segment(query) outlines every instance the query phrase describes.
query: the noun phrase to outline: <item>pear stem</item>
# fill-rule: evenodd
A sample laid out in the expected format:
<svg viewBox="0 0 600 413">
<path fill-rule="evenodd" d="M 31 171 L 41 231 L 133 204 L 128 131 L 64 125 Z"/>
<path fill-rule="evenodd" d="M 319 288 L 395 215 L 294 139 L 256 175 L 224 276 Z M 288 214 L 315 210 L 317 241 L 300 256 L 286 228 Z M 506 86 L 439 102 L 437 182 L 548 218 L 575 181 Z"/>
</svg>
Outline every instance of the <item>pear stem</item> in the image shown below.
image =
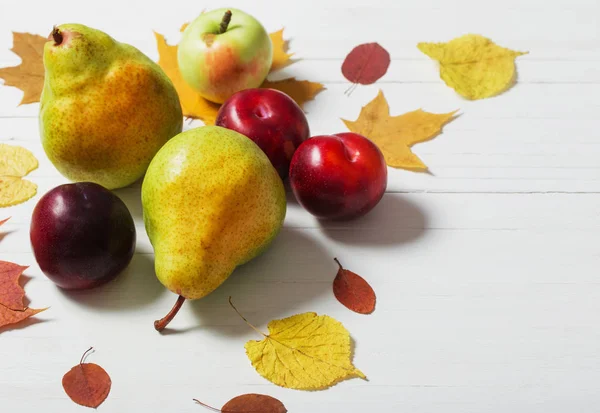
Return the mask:
<svg viewBox="0 0 600 413">
<path fill-rule="evenodd" d="M 161 319 L 154 322 L 154 326 L 156 330 L 160 332 L 165 329 L 167 325 L 171 322 L 181 308 L 186 298 L 180 295 L 179 295 L 178 299 L 173 307 L 167 315 Z"/>
<path fill-rule="evenodd" d="M 337 258 L 334 258 L 334 260 L 338 265 L 340 270 L 343 270 L 344 269 L 341 264 Z"/>
<path fill-rule="evenodd" d="M 55 43 L 55 47 L 56 46 L 60 45 L 63 41 L 63 36 L 59 29 L 55 26 L 52 31 L 51 35 Z"/>
<path fill-rule="evenodd" d="M 220 24 L 218 34 L 222 34 L 226 32 L 232 16 L 232 12 L 229 10 L 227 10 L 224 15 Z"/>
<path fill-rule="evenodd" d="M 238 310 L 234 305 L 232 302 L 232 298 L 230 295 L 229 299 L 229 303 L 230 305 L 235 311 L 246 323 L 249 326 L 256 331 L 256 332 L 265 337 L 269 337 L 263 333 L 253 325 L 250 323 L 248 321 Z"/>
</svg>

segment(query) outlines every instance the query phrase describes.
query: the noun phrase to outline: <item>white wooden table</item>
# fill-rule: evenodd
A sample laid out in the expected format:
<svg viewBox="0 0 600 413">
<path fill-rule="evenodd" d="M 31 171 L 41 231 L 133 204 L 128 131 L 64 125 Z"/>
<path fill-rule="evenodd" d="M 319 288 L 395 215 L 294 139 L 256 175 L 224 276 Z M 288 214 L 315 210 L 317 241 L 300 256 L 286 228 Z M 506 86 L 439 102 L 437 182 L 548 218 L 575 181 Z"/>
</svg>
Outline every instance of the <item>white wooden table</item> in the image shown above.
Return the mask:
<svg viewBox="0 0 600 413">
<path fill-rule="evenodd" d="M 152 250 L 142 225 L 138 186 L 117 191 L 135 216 L 138 234 L 137 252 L 128 271 L 105 288 L 77 294 L 60 292 L 39 270 L 31 252 L 28 229 L 31 212 L 40 196 L 65 181 L 46 159 L 39 140 L 36 104 L 17 107 L 22 92 L 0 86 L 0 141 L 23 146 L 35 153 L 41 165 L 29 178 L 39 185 L 38 196 L 25 204 L 0 210 L 0 217 L 13 216 L 1 230 L 8 233 L 0 243 L 0 258 L 30 266 L 26 288 L 32 307 L 52 306 L 32 324 L 0 333 L 0 411 L 63 413 L 85 411 L 68 399 L 61 387 L 61 377 L 90 345 L 97 350 L 88 360 L 103 365 L 113 378 L 113 389 L 100 412 L 200 412 L 192 397 L 219 407 L 236 394 L 255 392 L 274 395 L 293 413 L 360 412 L 597 412 L 600 408 L 600 272 L 600 3 L 596 0 L 506 0 L 491 3 L 479 0 L 336 0 L 203 2 L 176 0 L 165 2 L 105 0 L 101 2 L 5 0 L 0 11 L 0 67 L 20 62 L 10 51 L 13 30 L 46 35 L 55 23 L 78 22 L 99 28 L 157 58 L 152 29 L 177 42 L 177 29 L 205 8 L 240 7 L 258 17 L 270 32 L 283 26 L 299 61 L 278 74 L 323 82 L 328 88 L 306 107 L 313 135 L 344 131 L 340 118 L 352 119 L 383 88 L 394 115 L 421 107 L 432 112 L 461 109 L 462 116 L 447 126 L 440 137 L 413 148 L 432 170 L 432 175 L 389 169 L 389 190 L 380 205 L 367 217 L 348 224 L 321 224 L 291 201 L 284 229 L 269 252 L 238 271 L 210 297 L 186 305 L 171 326 L 176 331 L 162 336 L 153 330 L 152 320 L 165 314 L 176 298 L 154 278 Z M 230 294 L 246 317 L 264 330 L 269 320 L 307 311 L 327 314 L 343 322 L 356 342 L 354 362 L 370 379 L 345 381 L 325 391 L 303 392 L 278 388 L 255 373 L 244 352 L 245 341 L 258 338 L 227 305 Z M 476 102 L 464 101 L 439 79 L 434 63 L 415 48 L 418 41 L 445 41 L 469 32 L 483 34 L 503 46 L 531 53 L 518 59 L 519 83 L 503 96 Z M 339 70 L 344 57 L 356 44 L 378 40 L 393 56 L 388 74 L 375 85 L 359 88 L 348 98 L 342 92 L 349 86 Z M 333 256 L 370 281 L 378 295 L 378 307 L 372 316 L 355 315 L 337 302 L 330 289 L 336 270 Z"/>
</svg>

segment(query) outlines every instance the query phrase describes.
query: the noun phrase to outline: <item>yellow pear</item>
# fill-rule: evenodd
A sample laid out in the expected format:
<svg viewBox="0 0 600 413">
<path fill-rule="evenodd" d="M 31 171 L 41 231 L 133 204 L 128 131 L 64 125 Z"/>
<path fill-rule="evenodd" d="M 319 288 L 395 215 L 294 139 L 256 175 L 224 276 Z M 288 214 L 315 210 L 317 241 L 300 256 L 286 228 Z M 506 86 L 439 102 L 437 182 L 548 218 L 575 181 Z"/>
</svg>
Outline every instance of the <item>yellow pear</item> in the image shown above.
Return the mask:
<svg viewBox="0 0 600 413">
<path fill-rule="evenodd" d="M 284 186 L 277 172 L 263 151 L 249 138 L 232 130 L 216 126 L 205 126 L 181 133 L 165 144 L 156 155 L 149 166 L 142 185 L 142 199 L 144 223 L 155 253 L 155 274 L 163 285 L 179 296 L 175 306 L 166 317 L 154 323 L 159 332 L 170 322 L 186 299 L 199 299 L 212 292 L 226 280 L 235 269 L 258 255 L 266 249 L 279 232 L 286 214 L 286 200 Z"/>
<path fill-rule="evenodd" d="M 59 172 L 72 181 L 90 181 L 111 189 L 127 186 L 142 177 L 155 153 L 172 137 L 181 132 L 183 119 L 179 99 L 172 83 L 159 66 L 134 47 L 117 41 L 104 32 L 79 24 L 66 24 L 55 27 L 44 48 L 45 81 L 41 99 L 39 120 L 43 147 L 48 157 Z"/>
</svg>

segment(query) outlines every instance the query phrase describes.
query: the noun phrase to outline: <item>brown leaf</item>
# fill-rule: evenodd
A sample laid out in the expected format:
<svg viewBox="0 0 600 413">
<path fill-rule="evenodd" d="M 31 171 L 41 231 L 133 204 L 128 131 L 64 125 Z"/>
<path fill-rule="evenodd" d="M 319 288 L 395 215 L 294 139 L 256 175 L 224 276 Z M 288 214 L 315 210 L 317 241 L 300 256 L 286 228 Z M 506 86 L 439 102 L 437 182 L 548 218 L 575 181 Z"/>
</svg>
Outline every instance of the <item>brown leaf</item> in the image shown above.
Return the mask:
<svg viewBox="0 0 600 413">
<path fill-rule="evenodd" d="M 216 409 L 201 402 L 196 399 L 193 400 L 203 406 L 214 411 L 219 411 L 223 413 L 286 413 L 287 410 L 283 404 L 278 400 L 270 396 L 259 394 L 245 394 L 236 397 L 227 402 L 220 410 Z"/>
<path fill-rule="evenodd" d="M 110 377 L 104 369 L 98 365 L 93 363 L 83 363 L 84 358 L 93 348 L 89 348 L 83 355 L 79 364 L 75 366 L 63 376 L 62 383 L 64 389 L 68 396 L 76 403 L 83 406 L 95 408 L 99 406 L 107 397 L 110 391 L 111 385 L 111 381 Z"/>
<path fill-rule="evenodd" d="M 355 47 L 346 57 L 342 65 L 342 73 L 351 83 L 365 85 L 372 84 L 383 76 L 387 71 L 391 62 L 389 53 L 381 46 L 377 43 L 366 43 Z"/>
<path fill-rule="evenodd" d="M 45 310 L 46 309 L 37 309 L 25 308 L 23 304 L 24 291 L 18 283 L 19 278 L 22 273 L 27 267 L 20 266 L 9 262 L 0 261 L 0 328 L 9 325 L 16 324 L 28 318 Z"/>
<path fill-rule="evenodd" d="M 210 125 L 214 124 L 220 105 L 209 101 L 203 98 L 185 82 L 179 71 L 177 56 L 177 46 L 169 45 L 161 34 L 154 32 L 159 56 L 158 64 L 171 80 L 179 96 L 184 116 L 190 118 L 202 120 L 205 124 Z M 289 95 L 302 107 L 308 101 L 313 99 L 324 88 L 323 84 L 307 81 L 299 81 L 294 78 L 289 78 L 278 81 L 265 81 L 260 87 L 277 89 Z M 275 70 L 292 63 L 289 58 L 293 55 L 287 53 L 287 43 L 283 39 L 282 29 L 270 35 L 274 46 L 274 59 L 271 71 Z M 185 24 L 182 29 L 186 28 Z"/>
<path fill-rule="evenodd" d="M 352 311 L 362 314 L 368 314 L 373 312 L 375 307 L 376 297 L 373 289 L 362 277 L 348 270 L 343 268 L 337 258 L 334 259 L 340 267 L 333 283 L 333 291 L 338 301 Z"/>
<path fill-rule="evenodd" d="M 23 97 L 19 105 L 37 102 L 39 102 L 44 82 L 43 49 L 47 39 L 41 36 L 33 34 L 13 32 L 13 46 L 12 51 L 19 56 L 22 60 L 21 64 L 17 66 L 4 68 L 0 68 L 0 78 L 4 79 L 4 86 L 13 86 L 21 89 L 24 93 Z"/>
</svg>

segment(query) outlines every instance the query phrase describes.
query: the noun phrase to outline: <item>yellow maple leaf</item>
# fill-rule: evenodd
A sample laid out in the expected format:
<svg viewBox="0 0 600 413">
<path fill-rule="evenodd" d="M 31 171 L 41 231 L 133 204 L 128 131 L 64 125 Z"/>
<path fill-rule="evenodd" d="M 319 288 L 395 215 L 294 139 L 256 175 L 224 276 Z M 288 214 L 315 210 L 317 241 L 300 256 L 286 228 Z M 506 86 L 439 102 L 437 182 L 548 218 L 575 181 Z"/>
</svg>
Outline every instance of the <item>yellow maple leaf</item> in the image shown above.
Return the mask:
<svg viewBox="0 0 600 413">
<path fill-rule="evenodd" d="M 289 59 L 294 55 L 287 53 L 288 49 L 288 43 L 283 37 L 283 28 L 278 31 L 269 34 L 273 47 L 273 56 L 271 68 L 270 70 L 273 71 L 280 69 L 294 62 Z"/>
<path fill-rule="evenodd" d="M 38 167 L 38 161 L 31 152 L 24 148 L 5 144 L 0 144 L 0 207 L 5 207 L 15 205 L 24 202 L 37 194 L 37 185 L 29 181 L 20 179 Z"/>
<path fill-rule="evenodd" d="M 158 64 L 172 81 L 179 95 L 183 113 L 187 117 L 201 120 L 206 124 L 214 124 L 220 105 L 209 101 L 203 98 L 185 82 L 179 71 L 176 45 L 168 45 L 164 36 L 155 32 L 159 59 Z M 302 107 L 306 101 L 311 100 L 324 88 L 323 84 L 307 81 L 299 81 L 294 78 L 289 78 L 278 81 L 265 81 L 261 87 L 277 89 L 287 94 Z M 287 43 L 283 39 L 283 29 L 270 35 L 274 45 L 274 59 L 271 71 L 285 66 L 291 63 L 289 59 L 292 55 L 287 53 Z M 180 30 L 186 29 L 185 23 Z"/>
<path fill-rule="evenodd" d="M 451 87 L 464 97 L 473 100 L 491 97 L 501 93 L 511 86 L 515 78 L 515 58 L 528 53 L 515 51 L 498 46 L 489 39 L 479 35 L 470 34 L 452 40 L 447 43 L 421 43 L 417 45 L 420 51 L 439 62 L 440 68 L 440 75 L 447 85 Z"/>
<path fill-rule="evenodd" d="M 397 116 L 389 116 L 389 106 L 381 89 L 376 98 L 363 107 L 356 121 L 342 120 L 351 131 L 367 137 L 379 147 L 385 158 L 388 166 L 418 171 L 424 171 L 428 168 L 410 149 L 412 145 L 429 140 L 441 132 L 441 128 L 454 118 L 455 111 L 449 113 L 439 114 L 428 113 L 420 109 Z"/>
<path fill-rule="evenodd" d="M 25 92 L 19 105 L 31 103 L 39 101 L 43 87 L 44 82 L 43 49 L 47 39 L 41 36 L 27 33 L 21 33 L 13 32 L 13 47 L 11 50 L 20 57 L 22 61 L 20 65 L 12 67 L 0 68 L 0 78 L 4 79 L 4 85 L 16 87 Z"/>
<path fill-rule="evenodd" d="M 250 340 L 245 344 L 246 353 L 252 364 L 260 375 L 277 385 L 291 389 L 310 390 L 323 389 L 347 378 L 356 377 L 366 379 L 365 375 L 351 363 L 351 346 L 349 333 L 340 322 L 326 315 L 319 316 L 312 312 L 303 313 L 279 320 L 272 320 L 268 325 L 269 335 L 264 334 L 246 320 L 229 298 L 230 305 L 247 324 L 264 337 L 261 341 Z"/>
</svg>

